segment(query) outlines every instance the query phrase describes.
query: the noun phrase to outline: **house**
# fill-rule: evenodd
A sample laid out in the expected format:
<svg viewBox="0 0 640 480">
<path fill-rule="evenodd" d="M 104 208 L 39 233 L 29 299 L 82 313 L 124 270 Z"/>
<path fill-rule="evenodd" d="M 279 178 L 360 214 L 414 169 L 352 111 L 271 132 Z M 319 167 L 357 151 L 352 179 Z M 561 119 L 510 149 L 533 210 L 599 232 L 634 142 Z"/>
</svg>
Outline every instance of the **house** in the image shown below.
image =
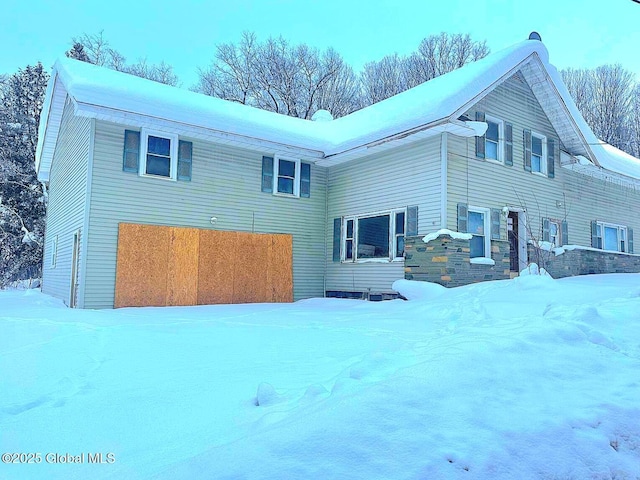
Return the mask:
<svg viewBox="0 0 640 480">
<path fill-rule="evenodd" d="M 386 293 L 397 278 L 433 281 L 449 286 L 515 276 L 533 260 L 544 258 L 545 267 L 557 277 L 589 273 L 640 271 L 640 256 L 634 255 L 633 230 L 640 227 L 640 161 L 598 140 L 578 112 L 538 36 L 339 119 L 308 121 L 205 96 L 66 58 L 55 63 L 45 99 L 36 158 L 37 177 L 49 186 L 42 290 L 80 308 L 109 308 L 127 305 L 170 305 L 259 301 L 287 301 L 326 295 L 356 297 Z"/>
</svg>

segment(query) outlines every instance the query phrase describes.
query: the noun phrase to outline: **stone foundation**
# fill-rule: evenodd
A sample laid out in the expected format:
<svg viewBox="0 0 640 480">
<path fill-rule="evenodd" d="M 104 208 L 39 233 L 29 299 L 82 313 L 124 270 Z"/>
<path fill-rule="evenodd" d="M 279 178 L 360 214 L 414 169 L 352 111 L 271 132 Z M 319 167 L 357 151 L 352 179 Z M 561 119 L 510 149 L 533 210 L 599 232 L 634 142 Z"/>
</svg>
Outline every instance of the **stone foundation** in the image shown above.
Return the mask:
<svg viewBox="0 0 640 480">
<path fill-rule="evenodd" d="M 535 262 L 548 271 L 550 275 L 554 278 L 591 274 L 614 273 L 640 273 L 640 255 L 600 251 L 601 250 L 577 248 L 573 250 L 567 250 L 562 254 L 557 256 L 552 252 L 542 251 L 532 245 L 528 245 L 528 255 L 531 262 Z"/>
<path fill-rule="evenodd" d="M 469 240 L 451 238 L 449 235 L 442 235 L 428 243 L 424 243 L 422 239 L 424 236 L 405 237 L 405 279 L 437 283 L 447 287 L 453 287 L 490 280 L 509 279 L 510 275 L 509 241 L 491 240 L 491 257 L 496 265 L 471 264 L 470 259 L 470 253 Z"/>
</svg>

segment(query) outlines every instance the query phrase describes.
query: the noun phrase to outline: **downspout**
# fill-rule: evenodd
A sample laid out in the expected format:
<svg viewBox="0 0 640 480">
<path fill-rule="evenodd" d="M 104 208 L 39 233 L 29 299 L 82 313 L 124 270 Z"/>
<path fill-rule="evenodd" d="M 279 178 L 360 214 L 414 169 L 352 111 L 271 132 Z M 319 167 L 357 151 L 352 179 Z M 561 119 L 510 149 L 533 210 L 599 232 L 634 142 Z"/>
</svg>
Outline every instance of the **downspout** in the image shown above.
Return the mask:
<svg viewBox="0 0 640 480">
<path fill-rule="evenodd" d="M 326 297 L 327 285 L 328 258 L 328 250 L 327 246 L 328 240 L 328 233 L 330 228 L 327 228 L 328 224 L 328 207 L 329 203 L 328 194 L 329 172 L 329 168 L 321 167 L 325 169 L 325 225 L 324 229 L 325 233 L 324 250 L 324 261 L 323 284 L 323 298 Z"/>
<path fill-rule="evenodd" d="M 447 186 L 447 174 L 448 176 L 447 168 L 448 146 L 448 133 L 444 131 L 441 135 L 440 158 L 440 185 L 441 189 L 440 210 L 440 229 L 447 229 L 447 197 L 448 193 Z"/>
</svg>

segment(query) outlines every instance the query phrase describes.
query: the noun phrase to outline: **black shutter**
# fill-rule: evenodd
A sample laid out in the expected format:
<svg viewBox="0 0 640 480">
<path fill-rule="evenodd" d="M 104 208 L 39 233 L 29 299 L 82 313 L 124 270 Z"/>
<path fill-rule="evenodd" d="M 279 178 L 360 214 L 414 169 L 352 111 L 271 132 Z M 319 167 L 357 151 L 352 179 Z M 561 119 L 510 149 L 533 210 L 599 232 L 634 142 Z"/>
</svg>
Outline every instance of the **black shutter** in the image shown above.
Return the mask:
<svg viewBox="0 0 640 480">
<path fill-rule="evenodd" d="M 547 170 L 547 174 L 549 178 L 555 178 L 555 143 L 553 139 L 549 138 L 547 141 L 547 163 L 548 161 Z"/>
<path fill-rule="evenodd" d="M 179 141 L 178 158 L 177 179 L 184 181 L 191 181 L 192 173 L 192 142 L 184 141 Z"/>
<path fill-rule="evenodd" d="M 418 206 L 412 206 L 407 208 L 407 228 L 405 234 L 407 236 L 414 236 L 418 234 Z"/>
<path fill-rule="evenodd" d="M 124 141 L 123 164 L 123 171 L 128 172 L 133 172 L 137 173 L 139 171 L 140 141 L 140 132 L 128 130 L 125 130 Z"/>
<path fill-rule="evenodd" d="M 484 159 L 485 157 L 485 137 L 484 135 L 480 137 L 476 137 L 476 157 Z M 484 112 L 476 112 L 476 121 L 483 122 L 485 121 L 485 116 Z"/>
<path fill-rule="evenodd" d="M 598 248 L 597 224 L 597 222 L 595 221 L 591 221 L 591 246 L 594 248 Z"/>
<path fill-rule="evenodd" d="M 468 233 L 468 208 L 467 204 L 462 203 L 458 203 L 457 208 L 457 222 L 458 232 L 463 233 Z"/>
<path fill-rule="evenodd" d="M 311 181 L 310 179 L 311 165 L 307 163 L 301 163 L 300 191 L 300 197 L 306 198 L 310 198 Z"/>
<path fill-rule="evenodd" d="M 525 129 L 523 131 L 524 159 L 524 170 L 530 172 L 532 171 L 531 162 L 531 130 Z"/>
<path fill-rule="evenodd" d="M 550 230 L 549 219 L 547 218 L 542 218 L 542 241 L 549 242 L 550 240 Z"/>
<path fill-rule="evenodd" d="M 490 213 L 491 217 L 491 240 L 499 240 L 500 238 L 501 211 L 500 209 L 491 209 Z"/>
<path fill-rule="evenodd" d="M 505 162 L 504 162 L 506 166 L 513 166 L 513 128 L 511 123 L 505 123 Z"/>
<path fill-rule="evenodd" d="M 273 157 L 263 156 L 262 161 L 262 192 L 273 193 L 274 158 Z"/>
<path fill-rule="evenodd" d="M 340 262 L 341 258 L 340 252 L 341 238 L 341 234 L 342 218 L 335 218 L 333 222 L 333 257 L 332 255 L 333 262 Z"/>
<path fill-rule="evenodd" d="M 631 227 L 627 227 L 627 233 L 628 249 L 628 253 L 634 253 L 633 240 L 633 230 Z"/>
<path fill-rule="evenodd" d="M 566 220 L 563 220 L 561 224 L 561 245 L 566 245 L 569 243 L 568 240 L 568 225 Z"/>
</svg>

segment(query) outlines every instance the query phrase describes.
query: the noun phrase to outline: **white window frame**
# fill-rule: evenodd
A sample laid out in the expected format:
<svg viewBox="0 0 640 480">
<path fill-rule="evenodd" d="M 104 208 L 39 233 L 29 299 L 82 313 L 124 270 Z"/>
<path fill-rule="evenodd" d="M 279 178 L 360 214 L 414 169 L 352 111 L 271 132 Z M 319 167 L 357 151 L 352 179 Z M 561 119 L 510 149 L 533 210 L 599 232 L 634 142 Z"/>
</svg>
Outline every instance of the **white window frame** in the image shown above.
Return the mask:
<svg viewBox="0 0 640 480">
<path fill-rule="evenodd" d="M 58 235 L 55 235 L 52 241 L 51 242 L 51 248 L 50 267 L 52 268 L 56 268 L 58 251 Z"/>
<path fill-rule="evenodd" d="M 483 214 L 484 216 L 484 255 L 481 257 L 470 257 L 471 259 L 476 258 L 491 258 L 491 228 L 490 209 L 488 208 L 472 206 L 468 206 L 467 215 L 467 224 L 468 222 L 467 230 L 469 230 L 469 226 L 470 222 L 469 218 L 469 214 L 473 212 Z M 472 232 L 466 232 L 473 235 L 478 236 Z"/>
<path fill-rule="evenodd" d="M 142 128 L 140 134 L 140 163 L 139 174 L 140 176 L 173 181 L 177 181 L 178 147 L 178 135 L 158 131 L 145 128 Z M 158 137 L 170 140 L 170 173 L 169 177 L 146 173 L 146 168 L 148 148 L 148 136 Z"/>
<path fill-rule="evenodd" d="M 624 253 L 629 253 L 628 235 L 627 226 L 598 221 L 596 223 L 597 227 L 596 234 L 597 238 L 602 250 L 619 252 Z M 612 228 L 617 230 L 617 250 L 605 250 L 605 228 Z M 624 239 L 621 237 L 624 236 Z"/>
<path fill-rule="evenodd" d="M 531 172 L 535 174 L 539 175 L 548 176 L 548 167 L 547 144 L 547 138 L 546 136 L 533 131 L 531 133 Z M 542 155 L 540 161 L 540 170 L 538 171 L 533 169 L 533 159 L 534 155 L 533 150 L 533 139 L 535 138 L 540 139 L 542 147 Z"/>
<path fill-rule="evenodd" d="M 553 219 L 548 219 L 549 225 L 549 241 L 554 247 L 558 247 L 562 245 L 562 224 L 560 221 Z M 555 225 L 557 229 L 555 237 L 551 234 L 551 225 Z"/>
<path fill-rule="evenodd" d="M 396 233 L 396 216 L 399 212 L 404 214 L 404 234 L 406 237 L 407 221 L 407 208 L 402 208 L 357 215 L 346 216 L 342 218 L 341 253 L 341 261 L 344 263 L 365 263 L 386 261 L 391 262 L 397 262 L 404 261 L 404 256 L 396 256 L 397 244 L 398 237 Z M 389 256 L 386 258 L 358 258 L 358 220 L 383 216 L 389 215 Z M 347 239 L 352 240 L 352 258 L 346 259 L 346 243 Z M 353 237 L 347 237 L 347 222 L 353 221 Z"/>
<path fill-rule="evenodd" d="M 504 164 L 504 121 L 496 117 L 489 115 L 485 115 L 485 122 L 490 122 L 498 125 L 498 134 L 497 155 L 498 159 L 488 158 L 487 151 L 487 142 L 494 143 L 493 140 L 489 140 L 486 136 L 485 132 L 485 160 L 490 162 L 494 162 Z"/>
<path fill-rule="evenodd" d="M 287 157 L 276 156 L 274 157 L 273 180 L 273 193 L 274 195 L 290 197 L 300 197 L 301 169 L 301 160 Z M 294 189 L 293 194 L 278 191 L 279 168 L 280 160 L 291 162 L 295 164 L 293 183 L 294 183 Z"/>
</svg>

